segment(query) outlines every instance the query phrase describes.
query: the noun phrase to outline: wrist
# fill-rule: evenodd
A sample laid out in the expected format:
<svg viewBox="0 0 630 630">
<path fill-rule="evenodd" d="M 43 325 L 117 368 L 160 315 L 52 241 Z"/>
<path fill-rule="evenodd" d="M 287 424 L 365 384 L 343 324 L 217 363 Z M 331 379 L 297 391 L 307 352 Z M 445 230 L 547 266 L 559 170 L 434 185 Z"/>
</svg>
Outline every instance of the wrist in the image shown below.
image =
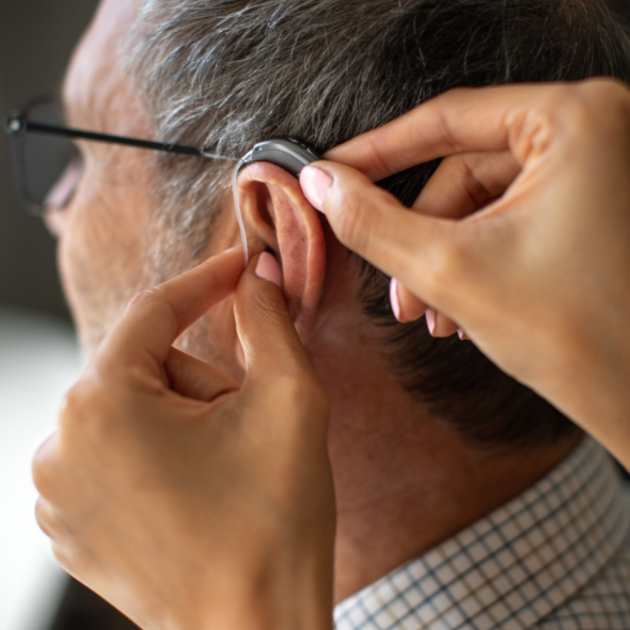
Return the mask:
<svg viewBox="0 0 630 630">
<path fill-rule="evenodd" d="M 314 554 L 312 562 L 305 553 L 299 558 L 300 566 L 266 569 L 250 573 L 246 579 L 241 572 L 233 581 L 226 576 L 220 581 L 214 575 L 205 589 L 198 589 L 193 601 L 187 596 L 187 603 L 173 600 L 175 609 L 169 620 L 161 624 L 160 630 L 238 630 L 245 628 L 252 630 L 333 630 L 333 556 L 332 547 L 328 554 Z"/>
<path fill-rule="evenodd" d="M 559 350 L 557 356 L 562 357 L 562 363 L 552 366 L 534 388 L 585 431 L 602 444 L 626 469 L 630 469 L 630 345 L 619 341 L 625 336 L 616 337 L 616 343 L 600 344 L 596 352 L 583 343 L 575 342 L 568 351 Z"/>
</svg>

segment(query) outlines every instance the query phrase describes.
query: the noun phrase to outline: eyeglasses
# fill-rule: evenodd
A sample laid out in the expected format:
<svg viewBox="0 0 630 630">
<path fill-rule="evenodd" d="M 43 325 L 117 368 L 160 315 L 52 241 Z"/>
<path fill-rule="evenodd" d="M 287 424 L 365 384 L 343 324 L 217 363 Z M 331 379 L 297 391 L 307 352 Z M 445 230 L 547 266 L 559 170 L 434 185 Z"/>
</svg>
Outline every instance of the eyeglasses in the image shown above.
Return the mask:
<svg viewBox="0 0 630 630">
<path fill-rule="evenodd" d="M 48 96 L 33 100 L 27 106 L 11 115 L 6 122 L 6 131 L 13 137 L 14 159 L 17 185 L 28 212 L 36 216 L 41 216 L 49 211 L 62 209 L 70 203 L 83 173 L 83 160 L 75 141 L 84 140 L 199 157 L 206 159 L 232 159 L 192 147 L 175 144 L 170 144 L 68 128 L 64 126 L 64 119 L 59 101 L 54 97 Z"/>
</svg>

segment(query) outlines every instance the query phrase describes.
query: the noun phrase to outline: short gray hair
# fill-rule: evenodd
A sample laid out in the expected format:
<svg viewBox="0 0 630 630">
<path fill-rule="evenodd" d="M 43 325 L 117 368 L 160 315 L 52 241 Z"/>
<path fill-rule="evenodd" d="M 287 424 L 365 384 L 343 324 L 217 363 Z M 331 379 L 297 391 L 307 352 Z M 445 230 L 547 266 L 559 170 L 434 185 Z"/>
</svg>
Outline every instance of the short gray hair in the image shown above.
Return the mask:
<svg viewBox="0 0 630 630">
<path fill-rule="evenodd" d="M 163 141 L 195 145 L 238 159 L 258 140 L 277 134 L 300 138 L 321 151 L 388 121 L 450 88 L 530 81 L 577 80 L 598 74 L 630 79 L 630 47 L 625 33 L 599 0 L 145 0 L 127 52 L 138 91 L 155 118 L 157 133 Z M 471 345 L 454 339 L 436 340 L 428 336 L 423 322 L 398 326 L 389 312 L 385 277 L 367 264 L 362 300 L 372 320 L 391 327 L 390 357 L 404 385 L 439 417 L 474 440 L 488 444 L 532 444 L 556 439 L 572 431 L 571 423 L 540 398 L 499 371 Z M 188 158 L 168 156 L 161 158 L 164 221 L 188 243 L 195 257 L 206 247 L 210 224 L 226 194 L 233 162 L 207 163 Z M 382 183 L 409 206 L 437 166 L 433 163 L 408 170 Z"/>
</svg>

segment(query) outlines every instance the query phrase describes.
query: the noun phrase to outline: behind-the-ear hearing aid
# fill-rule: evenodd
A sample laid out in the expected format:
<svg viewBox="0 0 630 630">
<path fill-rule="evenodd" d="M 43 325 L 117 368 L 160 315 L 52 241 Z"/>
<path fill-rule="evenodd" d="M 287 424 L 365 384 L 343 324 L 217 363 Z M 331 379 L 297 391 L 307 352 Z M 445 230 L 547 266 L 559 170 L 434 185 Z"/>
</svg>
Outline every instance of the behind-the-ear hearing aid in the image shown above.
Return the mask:
<svg viewBox="0 0 630 630">
<path fill-rule="evenodd" d="M 310 163 L 322 159 L 318 154 L 304 143 L 289 137 L 274 137 L 258 143 L 239 161 L 235 168 L 232 181 L 235 206 L 244 251 L 245 267 L 249 261 L 247 245 L 247 238 L 237 190 L 237 177 L 242 168 L 255 162 L 264 161 L 274 164 L 286 170 L 294 176 L 298 178 L 302 169 Z"/>
<path fill-rule="evenodd" d="M 298 177 L 303 167 L 314 161 L 320 160 L 321 156 L 305 144 L 292 138 L 286 137 L 276 137 L 257 143 L 249 153 L 240 160 L 239 165 L 239 169 L 251 163 L 261 161 L 267 161 L 283 168 L 296 177 Z"/>
</svg>

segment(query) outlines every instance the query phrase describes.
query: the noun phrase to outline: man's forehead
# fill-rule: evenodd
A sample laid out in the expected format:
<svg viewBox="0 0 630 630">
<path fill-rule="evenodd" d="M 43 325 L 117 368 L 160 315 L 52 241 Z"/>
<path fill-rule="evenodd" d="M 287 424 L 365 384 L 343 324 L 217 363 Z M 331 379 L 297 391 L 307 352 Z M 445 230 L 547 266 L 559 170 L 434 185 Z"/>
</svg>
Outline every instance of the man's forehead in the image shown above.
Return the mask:
<svg viewBox="0 0 630 630">
<path fill-rule="evenodd" d="M 125 78 L 121 68 L 121 53 L 140 5 L 140 0 L 102 0 L 92 22 L 82 38 L 73 56 L 64 81 L 63 98 L 68 119 L 72 126 L 102 129 L 106 120 L 105 112 L 117 111 L 122 105 L 121 101 L 125 92 Z"/>
</svg>

